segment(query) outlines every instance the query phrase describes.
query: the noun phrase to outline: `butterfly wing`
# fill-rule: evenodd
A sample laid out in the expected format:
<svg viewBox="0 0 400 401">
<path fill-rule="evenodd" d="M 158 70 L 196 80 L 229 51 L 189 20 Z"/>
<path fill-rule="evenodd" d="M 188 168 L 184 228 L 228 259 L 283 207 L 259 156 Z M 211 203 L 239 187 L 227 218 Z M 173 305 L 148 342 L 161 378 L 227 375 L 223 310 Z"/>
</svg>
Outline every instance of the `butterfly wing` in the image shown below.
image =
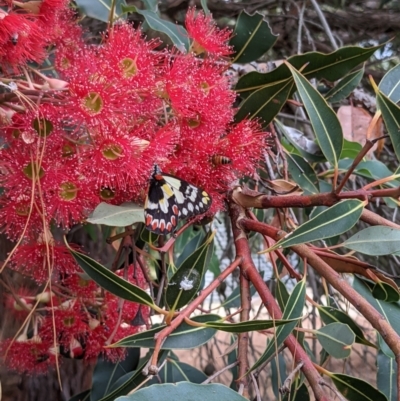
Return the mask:
<svg viewBox="0 0 400 401">
<path fill-rule="evenodd" d="M 179 218 L 184 219 L 207 212 L 211 204 L 211 198 L 206 192 L 197 187 L 192 185 L 185 181 L 170 175 L 159 173 L 154 173 L 151 179 L 149 190 L 145 205 L 145 223 L 147 229 L 158 234 L 166 234 L 170 233 L 174 230 L 178 223 Z"/>
</svg>

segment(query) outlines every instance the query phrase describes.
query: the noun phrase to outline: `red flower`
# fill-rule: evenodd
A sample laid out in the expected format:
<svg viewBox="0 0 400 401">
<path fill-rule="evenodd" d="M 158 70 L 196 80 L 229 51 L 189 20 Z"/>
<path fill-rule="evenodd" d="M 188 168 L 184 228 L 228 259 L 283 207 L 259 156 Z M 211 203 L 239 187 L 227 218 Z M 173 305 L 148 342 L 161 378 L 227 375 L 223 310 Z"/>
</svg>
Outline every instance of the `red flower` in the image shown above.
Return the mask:
<svg viewBox="0 0 400 401">
<path fill-rule="evenodd" d="M 230 166 L 238 172 L 240 176 L 247 175 L 253 175 L 258 167 L 258 163 L 261 159 L 266 146 L 265 139 L 271 136 L 271 134 L 262 130 L 262 128 L 258 121 L 246 119 L 230 127 L 227 135 L 220 138 L 216 144 L 216 153 L 224 155 L 230 158 L 232 162 L 231 162 Z"/>
<path fill-rule="evenodd" d="M 6 355 L 5 362 L 8 368 L 16 371 L 20 373 L 39 374 L 47 373 L 49 368 L 55 366 L 56 360 L 58 356 L 58 351 L 54 349 L 54 344 L 52 340 L 45 340 L 39 336 L 35 336 L 30 339 L 26 339 L 24 335 L 21 335 L 20 338 L 15 341 L 8 339 L 4 341 L 0 344 L 0 353 Z"/>
<path fill-rule="evenodd" d="M 19 245 L 10 260 L 10 267 L 23 273 L 31 277 L 40 283 L 44 282 L 51 278 L 58 280 L 60 275 L 64 275 L 73 274 L 80 271 L 78 266 L 69 251 L 63 243 L 56 242 L 51 238 L 45 238 L 43 234 L 37 238 L 31 238 L 25 243 Z"/>
<path fill-rule="evenodd" d="M 206 52 L 211 55 L 218 56 L 227 56 L 233 52 L 232 47 L 227 43 L 231 36 L 232 32 L 229 28 L 220 29 L 217 27 L 211 15 L 205 15 L 203 11 L 200 11 L 196 14 L 195 8 L 190 8 L 187 13 L 185 23 L 189 36 L 193 41 L 191 48 L 194 53 L 199 54 Z"/>
<path fill-rule="evenodd" d="M 37 208 L 32 208 L 32 197 L 30 188 L 26 188 L 25 192 L 19 192 L 15 195 L 3 195 L 0 199 L 0 232 L 5 233 L 10 240 L 17 240 L 25 231 L 29 233 L 39 233 L 43 228 L 45 217 L 38 212 Z"/>
<path fill-rule="evenodd" d="M 176 116 L 186 120 L 186 124 L 193 128 L 205 123 L 211 136 L 214 131 L 220 131 L 228 122 L 232 121 L 234 112 L 232 105 L 236 95 L 230 88 L 227 78 L 222 75 L 223 69 L 215 64 L 208 61 L 201 61 L 190 55 L 177 57 L 161 79 L 165 84 L 165 92 L 169 99 L 172 108 Z"/>
<path fill-rule="evenodd" d="M 84 303 L 88 302 L 89 303 L 94 302 L 96 294 L 99 290 L 99 288 L 95 282 L 89 279 L 85 279 L 81 274 L 77 273 L 69 275 L 62 279 L 62 285 L 66 288 L 73 293 L 73 295 L 80 299 L 81 302 Z"/>
<path fill-rule="evenodd" d="M 44 59 L 46 54 L 44 50 L 45 42 L 41 28 L 36 22 L 35 19 L 29 18 L 26 15 L 13 13 L 7 14 L 1 11 L 0 16 L 0 64 L 7 69 L 10 65 L 15 72 L 19 67 L 24 65 L 29 61 L 34 61 L 40 64 Z"/>
<path fill-rule="evenodd" d="M 54 325 L 56 330 L 58 343 L 67 349 L 73 339 L 84 339 L 90 329 L 88 323 L 88 314 L 84 312 L 84 309 L 80 303 L 80 302 L 74 300 L 70 300 L 53 309 L 43 320 L 39 332 L 40 336 L 45 339 L 52 340 L 54 335 Z"/>
</svg>

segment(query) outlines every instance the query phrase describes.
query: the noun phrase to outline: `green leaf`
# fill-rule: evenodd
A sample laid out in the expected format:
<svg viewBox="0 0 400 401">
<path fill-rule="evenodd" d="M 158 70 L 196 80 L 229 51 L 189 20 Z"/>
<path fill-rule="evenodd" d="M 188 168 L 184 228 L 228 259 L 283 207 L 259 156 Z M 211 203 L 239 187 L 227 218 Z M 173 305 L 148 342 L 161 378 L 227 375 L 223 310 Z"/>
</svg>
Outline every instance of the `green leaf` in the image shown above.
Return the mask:
<svg viewBox="0 0 400 401">
<path fill-rule="evenodd" d="M 179 50 L 183 52 L 188 51 L 189 47 L 189 40 L 187 32 L 184 27 L 165 20 L 161 19 L 156 12 L 148 10 L 141 10 L 135 7 L 135 12 L 143 16 L 150 28 L 156 31 L 161 32 L 165 34 L 170 38 L 172 42 Z"/>
<path fill-rule="evenodd" d="M 355 251 L 370 255 L 378 256 L 381 255 L 388 255 L 400 250 L 400 229 L 397 229 L 385 226 L 372 226 L 360 231 L 342 243 L 342 246 L 344 246 Z"/>
<path fill-rule="evenodd" d="M 279 279 L 278 278 L 277 283 L 275 290 L 275 297 L 282 311 L 285 308 L 290 296 L 290 295 L 286 287 L 283 282 Z"/>
<path fill-rule="evenodd" d="M 329 376 L 334 383 L 336 387 L 348 400 L 367 401 L 388 401 L 385 395 L 367 382 L 357 378 L 342 374 L 331 374 Z"/>
<path fill-rule="evenodd" d="M 108 393 L 111 386 L 114 383 L 121 377 L 127 373 L 137 369 L 140 357 L 140 348 L 133 348 L 128 350 L 125 359 L 115 363 L 105 359 L 101 355 L 99 357 L 94 370 L 92 378 L 92 385 L 90 401 L 98 401 Z"/>
<path fill-rule="evenodd" d="M 207 0 L 201 0 L 201 5 L 203 10 L 206 15 L 209 15 L 210 13 L 210 11 L 207 5 Z"/>
<path fill-rule="evenodd" d="M 301 98 L 309 117 L 319 144 L 323 153 L 328 161 L 335 167 L 337 167 L 343 145 L 343 135 L 341 126 L 336 114 L 330 107 L 316 89 L 308 82 L 306 78 L 290 65 L 290 69 L 293 75 L 296 84 L 297 90 Z"/>
<path fill-rule="evenodd" d="M 368 59 L 378 49 L 385 45 L 383 44 L 375 47 L 365 48 L 351 46 L 347 47 L 343 47 L 332 53 L 328 54 L 324 54 L 317 52 L 311 52 L 300 55 L 296 55 L 288 58 L 288 62 L 297 69 L 302 69 L 302 74 L 308 78 L 325 79 L 332 82 L 342 78 L 357 66 Z M 290 79 L 291 75 L 290 71 L 286 64 L 282 64 L 271 72 L 265 73 L 253 72 L 243 75 L 236 86 L 236 89 L 242 97 L 248 97 L 250 93 L 267 85 L 275 85 L 281 81 Z"/>
<path fill-rule="evenodd" d="M 335 236 L 343 233 L 347 231 L 355 225 L 361 216 L 364 206 L 364 202 L 353 199 L 342 201 L 333 206 L 328 208 L 320 213 L 315 217 L 300 226 L 281 240 L 277 242 L 274 246 L 261 253 L 282 247 L 286 248 L 291 246 L 308 242 L 311 242 Z"/>
<path fill-rule="evenodd" d="M 182 323 L 174 332 L 170 334 L 162 345 L 162 349 L 189 349 L 197 347 L 209 341 L 215 334 L 216 330 L 212 328 L 198 327 L 191 326 L 186 323 Z M 112 347 L 135 347 L 154 348 L 155 343 L 154 336 L 166 327 L 166 325 L 162 325 L 155 328 L 126 337 L 109 346 Z M 201 315 L 192 318 L 193 321 L 201 323 L 211 322 L 221 320 L 221 318 L 217 315 Z"/>
<path fill-rule="evenodd" d="M 364 68 L 360 69 L 360 70 L 353 72 L 349 74 L 345 77 L 333 88 L 328 92 L 325 96 L 326 101 L 333 103 L 339 102 L 344 99 L 348 97 L 359 84 L 364 74 Z"/>
<path fill-rule="evenodd" d="M 195 296 L 198 292 L 202 282 L 204 274 L 208 265 L 207 261 L 209 261 L 214 249 L 214 243 L 211 238 L 213 234 L 211 233 L 204 238 L 204 243 L 183 261 L 179 268 L 171 277 L 165 294 L 165 300 L 170 309 L 179 309 L 188 304 Z"/>
<path fill-rule="evenodd" d="M 94 224 L 101 224 L 109 226 L 119 227 L 123 227 L 131 225 L 138 222 L 144 222 L 144 212 L 143 208 L 133 203 L 125 203 L 118 206 L 109 204 L 102 202 L 95 209 L 90 215 L 86 222 Z"/>
<path fill-rule="evenodd" d="M 244 401 L 248 400 L 226 386 L 219 384 L 212 384 L 202 385 L 184 382 L 174 384 L 166 384 L 154 385 L 137 391 L 133 394 L 129 396 L 119 398 L 118 401 L 150 401 L 159 400 L 166 401 L 187 400 L 194 401 L 215 400 Z"/>
<path fill-rule="evenodd" d="M 392 283 L 396 286 L 394 289 L 392 285 L 382 281 L 379 281 L 373 285 L 372 290 L 372 294 L 375 299 L 387 302 L 398 302 L 400 298 L 399 290 L 395 283 L 394 282 Z"/>
<path fill-rule="evenodd" d="M 235 63 L 248 63 L 257 60 L 273 46 L 277 39 L 277 35 L 273 34 L 268 23 L 261 14 L 257 13 L 250 15 L 243 11 L 242 10 L 238 18 L 230 44 L 235 50 Z"/>
<path fill-rule="evenodd" d="M 286 377 L 286 363 L 283 355 L 281 353 L 271 360 L 271 379 L 273 390 L 274 395 L 278 400 L 280 398 L 280 394 L 279 389 Z"/>
<path fill-rule="evenodd" d="M 158 6 L 158 0 L 142 0 L 143 4 L 144 5 L 146 10 L 151 10 L 149 11 L 157 12 Z"/>
<path fill-rule="evenodd" d="M 297 319 L 302 316 L 305 300 L 306 288 L 306 284 L 305 280 L 302 280 L 296 284 L 287 302 L 287 304 L 282 316 L 282 320 Z M 266 349 L 262 355 L 250 369 L 249 372 L 250 372 L 256 369 L 272 356 L 285 340 L 290 335 L 298 321 L 294 321 L 283 326 L 279 326 L 276 331 L 274 339 L 269 342 Z"/>
<path fill-rule="evenodd" d="M 145 367 L 150 360 L 147 358 L 143 358 L 140 364 L 136 370 L 128 373 L 118 379 L 113 385 L 107 395 L 100 399 L 99 401 L 114 401 L 117 397 L 122 396 L 127 394 L 134 389 L 143 382 L 146 378 L 142 372 Z M 162 364 L 169 353 L 161 349 L 158 360 L 159 363 Z"/>
<path fill-rule="evenodd" d="M 344 142 L 341 155 L 340 154 L 340 159 L 348 158 L 353 159 L 359 154 L 362 148 L 361 144 L 357 142 L 347 141 L 349 140 L 344 139 Z"/>
<path fill-rule="evenodd" d="M 390 358 L 380 351 L 379 350 L 377 357 L 377 386 L 380 391 L 387 396 L 388 401 L 398 401 L 397 392 L 397 385 L 396 381 L 397 373 L 397 367 L 396 362 L 394 358 Z"/>
<path fill-rule="evenodd" d="M 208 266 L 208 271 L 209 271 L 214 274 L 214 277 L 218 277 L 221 273 L 220 264 L 220 262 L 217 255 L 216 256 L 215 250 L 211 258 L 210 262 Z M 219 289 L 223 288 L 220 285 Z"/>
<path fill-rule="evenodd" d="M 181 245 L 182 243 L 183 248 L 179 256 L 176 258 L 175 265 L 179 268 L 185 259 L 186 259 L 192 254 L 200 247 L 201 247 L 201 242 L 204 241 L 205 233 L 201 230 L 197 235 L 193 236 L 190 240 L 186 238 L 184 243 L 180 242 Z M 179 244 L 176 244 L 174 250 L 177 251 L 177 245 Z M 183 234 L 183 236 L 186 232 L 191 230 L 185 230 Z"/>
<path fill-rule="evenodd" d="M 206 323 L 207 327 L 214 328 L 221 331 L 233 333 L 243 333 L 251 331 L 266 330 L 283 325 L 294 322 L 298 322 L 299 318 L 294 319 L 278 320 L 256 320 L 236 323 L 210 322 Z"/>
<path fill-rule="evenodd" d="M 342 311 L 329 306 L 319 306 L 318 309 L 320 317 L 324 324 L 328 325 L 331 323 L 339 322 L 348 325 L 356 336 L 356 342 L 362 344 L 376 348 L 376 346 L 367 340 L 359 326 L 353 321 L 349 315 Z"/>
<path fill-rule="evenodd" d="M 181 362 L 170 359 L 167 359 L 167 363 L 163 367 L 158 373 L 158 377 L 154 378 L 157 383 L 161 380 L 161 383 L 175 383 L 184 381 L 194 383 L 200 384 L 206 380 L 208 376 L 201 371 L 186 363 Z"/>
<path fill-rule="evenodd" d="M 400 109 L 398 105 L 391 100 L 381 92 L 377 91 L 376 95 L 377 105 L 380 110 L 393 146 L 396 155 L 398 160 L 400 160 Z"/>
<path fill-rule="evenodd" d="M 339 359 L 343 359 L 349 357 L 351 352 L 351 347 L 355 340 L 355 335 L 352 331 L 347 324 L 337 323 L 331 323 L 319 329 L 316 333 L 317 338 L 324 349 L 332 356 Z"/>
<path fill-rule="evenodd" d="M 111 6 L 113 0 L 99 0 L 95 1 L 91 0 L 76 0 L 76 3 L 81 13 L 89 17 L 105 22 L 109 21 Z M 125 0 L 115 0 L 116 7 L 115 8 L 114 15 L 115 19 L 121 18 L 123 14 L 122 7 L 126 6 Z"/>
<path fill-rule="evenodd" d="M 367 178 L 371 178 L 374 180 L 380 179 L 392 176 L 394 174 L 388 168 L 385 164 L 377 160 L 370 160 L 368 161 L 364 161 L 360 163 L 357 167 L 354 172 L 356 174 Z M 390 187 L 397 188 L 400 184 L 398 180 L 393 179 L 393 180 L 386 182 L 385 185 Z"/>
<path fill-rule="evenodd" d="M 287 81 L 272 84 L 272 85 L 263 87 L 263 88 L 253 93 L 240 105 L 240 109 L 235 116 L 235 121 L 238 122 L 246 118 L 252 119 L 257 118 L 262 118 L 265 126 L 269 124 L 275 117 L 284 105 L 288 98 L 293 86 L 293 80 L 285 80 Z"/>
<path fill-rule="evenodd" d="M 386 73 L 382 79 L 379 84 L 379 88 L 381 92 L 389 98 L 392 102 L 397 103 L 400 101 L 400 63 L 395 66 Z"/>
<path fill-rule="evenodd" d="M 293 154 L 287 158 L 288 166 L 288 170 L 292 178 L 306 194 L 314 194 L 319 193 L 318 184 L 318 179 L 316 174 L 311 166 L 301 157 L 297 155 Z"/>
<path fill-rule="evenodd" d="M 70 252 L 83 271 L 93 280 L 99 285 L 111 293 L 129 301 L 134 302 L 152 307 L 155 306 L 153 300 L 149 294 L 139 287 L 130 283 L 124 279 L 118 276 L 104 266 L 89 257 L 88 256 L 70 249 Z"/>
</svg>

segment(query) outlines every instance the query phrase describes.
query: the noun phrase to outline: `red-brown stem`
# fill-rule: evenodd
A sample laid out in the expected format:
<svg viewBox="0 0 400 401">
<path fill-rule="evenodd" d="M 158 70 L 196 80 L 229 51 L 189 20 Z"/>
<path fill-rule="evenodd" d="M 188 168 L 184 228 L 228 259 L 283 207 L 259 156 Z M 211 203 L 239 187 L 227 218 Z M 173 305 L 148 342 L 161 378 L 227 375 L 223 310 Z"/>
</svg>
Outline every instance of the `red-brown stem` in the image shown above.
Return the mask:
<svg viewBox="0 0 400 401">
<path fill-rule="evenodd" d="M 295 271 L 293 267 L 289 261 L 287 259 L 283 253 L 283 252 L 277 249 L 274 251 L 282 263 L 286 268 L 291 278 L 295 278 L 298 282 L 299 281 L 303 278 L 301 274 Z"/>
<path fill-rule="evenodd" d="M 243 397 L 249 399 L 249 376 L 245 374 L 249 370 L 248 352 L 249 340 L 249 336 L 247 332 L 243 333 L 240 333 L 238 337 L 238 357 L 237 357 L 239 364 L 238 369 L 239 379 L 237 383 L 237 386 L 243 389 L 242 393 Z M 251 300 L 250 283 L 246 276 L 240 273 L 240 283 L 241 305 L 241 309 L 240 318 L 241 322 L 249 321 L 250 316 L 251 304 Z"/>
<path fill-rule="evenodd" d="M 398 229 L 400 229 L 400 225 L 397 224 L 380 216 L 369 210 L 365 209 L 364 209 L 361 216 L 361 220 L 371 225 L 382 225 Z"/>
<path fill-rule="evenodd" d="M 400 363 L 400 337 L 385 318 L 367 301 L 344 280 L 343 277 L 332 268 L 317 255 L 306 245 L 295 245 L 290 248 L 302 258 L 306 258 L 309 265 L 313 267 L 319 274 L 322 277 L 349 301 L 370 323 L 381 335 L 396 357 L 396 362 Z M 268 236 L 274 239 L 282 237 L 282 231 L 266 224 L 244 218 L 238 223 L 246 230 L 255 231 Z M 400 374 L 398 374 L 397 381 L 398 390 L 400 395 Z M 400 371 L 400 365 L 398 365 L 398 371 Z"/>
<path fill-rule="evenodd" d="M 232 197 L 236 203 L 245 208 L 251 208 L 251 207 L 263 209 L 268 208 L 284 208 L 297 207 L 326 206 L 331 206 L 344 199 L 355 199 L 372 201 L 374 198 L 387 197 L 400 198 L 400 187 L 396 188 L 381 189 L 368 191 L 362 189 L 353 191 L 342 192 L 338 194 L 332 192 L 328 193 L 322 193 L 310 195 L 299 195 L 277 196 L 273 196 L 262 194 L 258 192 L 250 190 L 246 188 L 246 193 L 242 192 L 241 188 L 237 187 L 233 192 Z"/>
<path fill-rule="evenodd" d="M 212 283 L 201 292 L 199 296 L 194 299 L 185 309 L 181 311 L 177 317 L 173 320 L 172 320 L 171 324 L 159 332 L 155 336 L 156 341 L 152 358 L 150 365 L 157 366 L 158 356 L 161 349 L 163 343 L 168 335 L 172 333 L 184 320 L 184 319 L 189 317 L 192 312 L 219 286 L 241 263 L 241 258 L 237 257 Z"/>
<path fill-rule="evenodd" d="M 268 311 L 273 318 L 278 319 L 282 318 L 282 313 L 276 301 L 258 272 L 251 257 L 251 253 L 245 232 L 237 224 L 245 218 L 243 209 L 234 203 L 230 203 L 229 210 L 231 218 L 237 256 L 242 259 L 241 268 L 241 273 L 247 277 L 255 287 Z M 315 368 L 312 362 L 305 351 L 301 346 L 293 335 L 290 335 L 284 343 L 293 356 L 296 364 L 304 363 L 302 370 L 313 390 L 316 400 L 321 401 L 329 401 L 329 397 L 326 394 L 321 384 L 323 380 Z"/>
</svg>

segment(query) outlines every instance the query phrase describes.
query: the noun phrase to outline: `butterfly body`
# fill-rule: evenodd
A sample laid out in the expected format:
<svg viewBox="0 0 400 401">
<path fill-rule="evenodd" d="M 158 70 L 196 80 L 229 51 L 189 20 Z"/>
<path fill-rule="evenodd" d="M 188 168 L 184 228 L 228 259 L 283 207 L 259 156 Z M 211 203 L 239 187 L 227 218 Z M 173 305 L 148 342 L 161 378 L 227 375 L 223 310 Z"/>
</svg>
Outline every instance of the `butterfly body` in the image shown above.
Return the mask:
<svg viewBox="0 0 400 401">
<path fill-rule="evenodd" d="M 185 181 L 174 176 L 162 173 L 156 165 L 150 181 L 149 189 L 144 208 L 145 216 L 145 225 L 148 230 L 158 234 L 167 234 L 173 232 L 177 226 L 180 219 L 184 219 L 205 213 L 209 208 L 211 204 L 211 199 L 208 193 L 193 185 Z"/>
</svg>

